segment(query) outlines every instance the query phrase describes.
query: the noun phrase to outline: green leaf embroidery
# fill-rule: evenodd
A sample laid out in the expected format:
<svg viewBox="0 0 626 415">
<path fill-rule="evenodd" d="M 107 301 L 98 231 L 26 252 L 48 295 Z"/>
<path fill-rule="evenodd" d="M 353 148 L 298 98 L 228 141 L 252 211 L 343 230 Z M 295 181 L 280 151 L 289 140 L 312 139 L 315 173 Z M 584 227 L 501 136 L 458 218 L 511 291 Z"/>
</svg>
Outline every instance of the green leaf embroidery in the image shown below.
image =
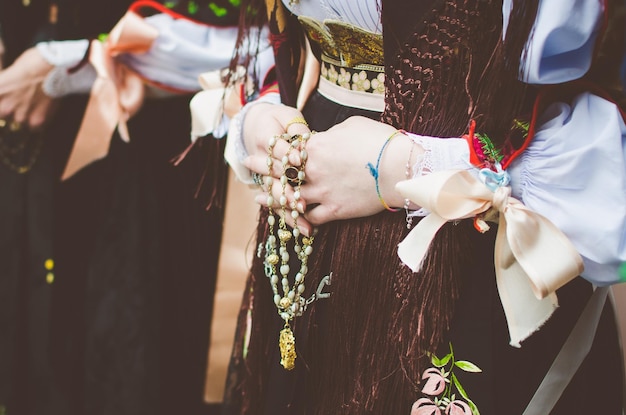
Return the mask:
<svg viewBox="0 0 626 415">
<path fill-rule="evenodd" d="M 468 361 L 457 361 L 456 360 L 455 365 L 456 366 L 463 370 L 467 372 L 472 372 L 477 373 L 482 371 L 479 367 L 472 363 Z"/>
<path fill-rule="evenodd" d="M 434 374 L 433 370 L 439 371 L 439 374 L 447 384 L 444 390 L 437 396 L 432 396 L 431 398 L 436 406 L 442 411 L 447 410 L 449 406 L 456 398 L 455 389 L 465 401 L 471 410 L 473 415 L 481 415 L 476 405 L 470 400 L 468 395 L 457 377 L 453 372 L 455 367 L 467 372 L 478 373 L 483 371 L 479 367 L 471 362 L 463 360 L 459 361 L 455 361 L 452 345 L 450 342 L 450 352 L 442 358 L 430 353 L 431 364 L 438 369 L 429 369 L 426 373 L 431 372 L 430 375 Z"/>
<path fill-rule="evenodd" d="M 480 143 L 484 154 L 487 159 L 493 162 L 500 162 L 503 157 L 494 145 L 487 135 L 478 133 L 476 135 Z"/>
</svg>

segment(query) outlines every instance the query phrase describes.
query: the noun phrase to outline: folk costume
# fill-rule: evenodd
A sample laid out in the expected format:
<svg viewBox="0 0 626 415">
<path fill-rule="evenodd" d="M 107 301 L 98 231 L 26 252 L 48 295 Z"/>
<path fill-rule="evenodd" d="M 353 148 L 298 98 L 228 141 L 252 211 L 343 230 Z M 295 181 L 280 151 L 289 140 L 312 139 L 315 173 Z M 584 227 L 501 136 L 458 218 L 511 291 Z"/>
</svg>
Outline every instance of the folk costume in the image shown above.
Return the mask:
<svg viewBox="0 0 626 415">
<path fill-rule="evenodd" d="M 88 95 L 97 76 L 86 49 L 91 39 L 105 38 L 131 6 L 131 1 L 96 2 L 54 1 L 57 32 L 53 38 L 31 38 L 26 45 L 35 47 L 55 66 L 43 87 L 62 102 L 53 120 L 45 126 L 43 148 L 31 170 L 22 174 L 3 167 L 0 178 L 16 185 L 2 186 L 3 245 L 7 256 L 2 295 L 12 300 L 3 302 L 3 310 L 2 363 L 4 373 L 0 399 L 9 414 L 111 414 L 206 413 L 203 399 L 214 287 L 221 236 L 226 167 L 220 162 L 223 144 L 215 140 L 200 139 L 178 166 L 172 163 L 189 145 L 189 100 L 199 88 L 198 73 L 228 65 L 233 43 L 231 34 L 219 38 L 220 29 L 235 31 L 239 8 L 229 2 L 168 2 L 169 10 L 156 9 L 151 1 L 136 10 L 157 33 L 151 52 L 119 56 L 158 98 L 146 99 L 127 124 L 127 138 L 120 129 L 111 128 L 106 151 L 65 175 L 89 100 Z M 187 38 L 204 36 L 198 50 L 213 51 L 212 61 L 201 63 L 206 54 L 189 52 L 195 46 L 179 43 Z M 185 63 L 192 72 L 172 71 L 184 66 L 170 58 L 183 49 L 197 60 Z M 204 193 L 197 194 L 198 178 L 204 174 Z M 9 47 L 14 34 L 3 32 Z M 172 18 L 174 12 L 186 18 Z M 22 52 L 11 50 L 13 58 Z M 32 212 L 45 214 L 42 220 Z M 27 7 L 39 8 L 38 1 Z"/>
<path fill-rule="evenodd" d="M 314 240 L 284 244 L 276 217 L 262 208 L 257 237 L 258 248 L 242 306 L 225 402 L 227 414 L 421 414 L 622 413 L 621 355 L 611 304 L 600 301 L 597 327 L 586 336 L 592 340 L 590 350 L 561 391 L 548 392 L 555 406 L 533 397 L 545 377 L 566 372 L 550 368 L 594 292 L 593 286 L 618 282 L 617 269 L 624 260 L 626 165 L 624 120 L 612 94 L 622 47 L 603 47 L 605 40 L 622 38 L 609 36 L 610 18 L 617 16 L 612 2 L 490 1 L 358 2 L 300 0 L 287 2 L 265 2 L 275 50 L 281 102 L 295 107 L 302 102 L 298 84 L 306 84 L 307 75 L 296 71 L 304 52 L 300 42 L 305 34 L 320 68 L 318 82 L 301 110 L 312 130 L 323 131 L 353 115 L 370 116 L 403 130 L 426 150 L 423 158 L 396 187 L 418 210 L 385 212 L 370 217 L 332 222 L 319 227 Z M 501 250 L 500 234 L 515 220 L 506 215 L 523 210 L 505 190 L 558 226 L 550 254 L 564 249 L 568 254 L 553 261 L 548 254 L 539 259 L 539 274 L 552 274 L 553 269 L 567 268 L 565 280 L 531 287 L 527 280 L 510 290 L 499 277 L 521 259 Z M 501 195 L 485 206 L 499 206 L 499 224 L 493 224 L 492 210 L 472 208 L 469 214 L 455 214 L 458 202 L 452 197 L 444 205 L 426 204 L 451 182 L 453 192 L 480 187 L 473 195 Z M 239 137 L 246 106 L 231 125 L 226 156 L 242 181 L 255 180 L 240 164 L 246 154 Z M 600 203 L 580 200 L 589 189 L 605 189 Z M 280 273 L 289 277 L 282 297 L 277 264 L 290 265 L 299 275 L 280 265 Z M 435 220 L 432 240 L 414 242 Z M 279 256 L 294 249 L 298 259 L 284 264 Z M 593 204 L 591 220 L 583 210 Z M 608 192 L 606 174 L 613 175 Z M 427 189 L 425 198 L 415 190 Z M 572 155 L 584 155 L 578 163 Z"/>
</svg>

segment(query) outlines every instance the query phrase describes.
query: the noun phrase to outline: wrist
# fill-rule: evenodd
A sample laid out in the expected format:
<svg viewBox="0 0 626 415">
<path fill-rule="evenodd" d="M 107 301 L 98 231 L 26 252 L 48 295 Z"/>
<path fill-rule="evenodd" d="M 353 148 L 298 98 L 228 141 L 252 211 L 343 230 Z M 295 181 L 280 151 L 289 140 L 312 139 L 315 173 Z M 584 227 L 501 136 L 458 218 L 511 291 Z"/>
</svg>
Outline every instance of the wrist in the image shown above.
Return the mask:
<svg viewBox="0 0 626 415">
<path fill-rule="evenodd" d="M 379 184 L 381 193 L 389 206 L 396 209 L 405 207 L 406 200 L 395 188 L 398 182 L 412 178 L 413 174 L 413 167 L 422 156 L 424 152 L 423 148 L 417 144 L 406 134 L 399 134 L 389 142 L 385 157 L 381 162 Z"/>
<path fill-rule="evenodd" d="M 396 130 L 389 126 L 391 132 L 381 145 L 375 163 L 368 163 L 370 174 L 374 177 L 376 195 L 384 208 L 391 211 L 396 211 L 406 206 L 406 200 L 395 189 L 395 185 L 400 181 L 411 178 L 412 174 L 413 159 L 418 158 L 423 151 L 414 141 L 410 139 L 405 131 L 401 130 Z"/>
</svg>

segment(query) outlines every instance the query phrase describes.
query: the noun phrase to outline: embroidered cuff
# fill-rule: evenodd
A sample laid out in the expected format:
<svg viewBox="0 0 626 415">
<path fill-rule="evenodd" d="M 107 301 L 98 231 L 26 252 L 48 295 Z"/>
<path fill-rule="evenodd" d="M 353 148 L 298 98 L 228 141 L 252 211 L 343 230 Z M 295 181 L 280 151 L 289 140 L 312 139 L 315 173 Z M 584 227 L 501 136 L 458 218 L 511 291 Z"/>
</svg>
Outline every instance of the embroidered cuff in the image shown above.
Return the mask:
<svg viewBox="0 0 626 415">
<path fill-rule="evenodd" d="M 243 126 L 246 115 L 250 108 L 259 103 L 264 103 L 280 104 L 280 97 L 278 93 L 268 93 L 256 100 L 247 104 L 231 119 L 224 154 L 225 159 L 233 170 L 237 178 L 243 183 L 253 185 L 254 183 L 250 170 L 243 165 L 243 160 L 248 156 L 248 152 L 245 147 L 243 135 Z"/>
<path fill-rule="evenodd" d="M 44 59 L 54 67 L 47 75 L 42 84 L 42 88 L 45 94 L 53 98 L 57 98 L 71 94 L 88 94 L 96 77 L 96 70 L 89 64 L 85 64 L 77 71 L 71 74 L 67 70 L 80 62 L 86 53 L 89 43 L 85 38 L 80 40 L 42 42 L 37 44 L 36 47 Z"/>
<path fill-rule="evenodd" d="M 444 170 L 466 170 L 470 168 L 469 155 L 470 155 L 466 140 L 459 138 L 439 138 L 408 133 L 409 138 L 415 143 L 421 146 L 424 151 L 423 156 L 418 159 L 412 168 L 412 178 Z M 408 216 L 425 216 L 429 213 L 424 207 L 417 210 L 408 212 Z"/>
</svg>

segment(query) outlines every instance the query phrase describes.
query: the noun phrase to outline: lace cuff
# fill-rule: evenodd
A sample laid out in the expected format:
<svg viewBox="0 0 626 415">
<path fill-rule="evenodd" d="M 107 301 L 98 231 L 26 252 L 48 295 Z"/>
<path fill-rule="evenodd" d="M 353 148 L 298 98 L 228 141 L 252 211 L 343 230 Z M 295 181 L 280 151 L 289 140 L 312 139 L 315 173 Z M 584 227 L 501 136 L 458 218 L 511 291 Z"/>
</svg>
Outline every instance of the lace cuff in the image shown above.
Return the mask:
<svg viewBox="0 0 626 415">
<path fill-rule="evenodd" d="M 443 170 L 458 169 L 467 169 L 471 166 L 469 162 L 469 150 L 466 140 L 459 138 L 452 138 L 444 139 L 433 137 L 425 136 L 409 133 L 408 135 L 414 143 L 419 144 L 424 150 L 423 156 L 413 167 L 413 177 Z"/>
<path fill-rule="evenodd" d="M 36 45 L 36 48 L 45 60 L 55 67 L 47 75 L 42 84 L 42 88 L 45 94 L 53 98 L 57 98 L 71 94 L 88 94 L 97 76 L 95 69 L 89 64 L 85 64 L 77 71 L 72 74 L 68 73 L 68 69 L 78 64 L 83 58 L 89 45 L 89 41 L 85 39 L 79 40 L 41 42 Z"/>
<path fill-rule="evenodd" d="M 449 138 L 445 139 L 408 133 L 409 138 L 416 144 L 420 145 L 424 151 L 423 156 L 419 158 L 412 167 L 412 176 L 411 178 L 432 173 L 439 171 L 455 169 L 471 170 L 470 155 L 467 141 L 461 138 Z M 420 208 L 416 210 L 407 212 L 407 216 L 425 216 L 429 213 L 425 208 Z"/>
<path fill-rule="evenodd" d="M 280 104 L 280 97 L 278 93 L 268 93 L 256 100 L 247 104 L 231 119 L 224 154 L 225 159 L 233 170 L 238 180 L 246 184 L 254 184 L 250 170 L 243 165 L 243 160 L 248 156 L 248 152 L 245 146 L 243 136 L 243 126 L 246 115 L 250 108 L 259 103 L 264 103 Z"/>
</svg>

